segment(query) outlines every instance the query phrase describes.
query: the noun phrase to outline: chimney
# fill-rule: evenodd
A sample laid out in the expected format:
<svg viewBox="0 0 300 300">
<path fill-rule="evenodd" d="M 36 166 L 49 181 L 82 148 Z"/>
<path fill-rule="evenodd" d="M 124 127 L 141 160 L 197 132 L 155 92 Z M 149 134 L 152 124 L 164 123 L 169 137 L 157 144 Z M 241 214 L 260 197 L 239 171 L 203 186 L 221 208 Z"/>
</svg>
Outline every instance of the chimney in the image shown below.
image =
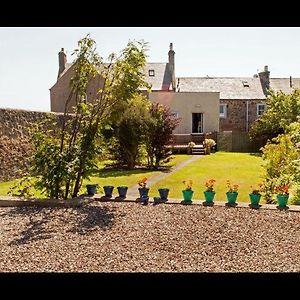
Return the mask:
<svg viewBox="0 0 300 300">
<path fill-rule="evenodd" d="M 268 70 L 268 66 L 264 66 L 264 71 L 259 73 L 258 73 L 263 90 L 264 93 L 267 97 L 268 91 L 268 90 L 270 87 L 270 71 Z"/>
<path fill-rule="evenodd" d="M 64 48 L 61 48 L 61 50 L 58 54 L 59 58 L 59 68 L 57 80 L 59 78 L 62 73 L 65 69 L 66 68 L 67 58 L 65 53 L 64 52 Z"/>
<path fill-rule="evenodd" d="M 172 88 L 175 92 L 176 88 L 175 75 L 175 51 L 173 49 L 173 43 L 170 43 L 170 48 L 168 53 L 169 63 L 169 69 L 171 73 L 172 77 Z"/>
<path fill-rule="evenodd" d="M 290 87 L 291 89 L 293 85 L 292 84 L 292 76 L 290 76 Z"/>
</svg>

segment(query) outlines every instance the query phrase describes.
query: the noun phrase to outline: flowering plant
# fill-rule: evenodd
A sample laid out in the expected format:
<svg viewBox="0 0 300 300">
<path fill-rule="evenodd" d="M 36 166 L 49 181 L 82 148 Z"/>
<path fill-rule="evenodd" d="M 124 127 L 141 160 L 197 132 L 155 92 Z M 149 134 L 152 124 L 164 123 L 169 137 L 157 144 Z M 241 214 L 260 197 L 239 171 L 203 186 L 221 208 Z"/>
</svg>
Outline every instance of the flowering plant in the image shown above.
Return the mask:
<svg viewBox="0 0 300 300">
<path fill-rule="evenodd" d="M 226 185 L 228 189 L 228 191 L 229 193 L 238 192 L 239 185 L 235 184 L 230 184 L 232 183 L 228 180 L 226 181 Z"/>
<path fill-rule="evenodd" d="M 263 193 L 264 184 L 260 182 L 260 183 L 257 184 L 257 186 L 251 186 L 251 194 L 261 194 L 262 191 Z"/>
<path fill-rule="evenodd" d="M 215 179 L 210 179 L 205 182 L 206 190 L 204 191 L 209 192 L 214 192 L 214 185 L 216 181 Z"/>
<path fill-rule="evenodd" d="M 193 184 L 192 180 L 185 180 L 181 182 L 185 185 L 185 190 L 191 190 L 192 188 L 192 184 Z"/>
<path fill-rule="evenodd" d="M 146 177 L 142 178 L 142 179 L 138 181 L 138 185 L 142 188 L 146 188 L 148 178 Z"/>
<path fill-rule="evenodd" d="M 287 185 L 281 185 L 279 186 L 275 186 L 274 190 L 275 192 L 276 193 L 280 195 L 289 195 L 289 186 Z"/>
<path fill-rule="evenodd" d="M 188 147 L 193 148 L 196 144 L 192 141 L 188 143 Z"/>
<path fill-rule="evenodd" d="M 216 145 L 216 142 L 212 139 L 205 139 L 205 143 L 207 147 L 211 147 Z"/>
</svg>

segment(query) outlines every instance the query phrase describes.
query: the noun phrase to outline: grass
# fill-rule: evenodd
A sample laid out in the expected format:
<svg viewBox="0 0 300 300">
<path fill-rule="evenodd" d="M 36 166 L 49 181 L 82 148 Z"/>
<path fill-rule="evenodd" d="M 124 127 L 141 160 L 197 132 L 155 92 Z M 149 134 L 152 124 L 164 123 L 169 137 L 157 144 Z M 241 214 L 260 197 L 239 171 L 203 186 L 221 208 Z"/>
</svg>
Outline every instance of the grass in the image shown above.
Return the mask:
<svg viewBox="0 0 300 300">
<path fill-rule="evenodd" d="M 191 179 L 193 182 L 193 188 L 194 192 L 193 199 L 204 200 L 204 196 L 205 184 L 206 180 L 212 178 L 216 179 L 215 192 L 216 190 L 215 200 L 223 201 L 227 201 L 226 196 L 227 187 L 226 186 L 226 179 L 230 180 L 234 184 L 238 184 L 240 187 L 237 202 L 249 202 L 249 194 L 251 185 L 254 185 L 262 179 L 263 169 L 261 166 L 262 158 L 258 155 L 254 155 L 247 153 L 238 153 L 218 152 L 203 157 L 166 177 L 151 187 L 149 195 L 152 197 L 158 195 L 157 188 L 166 187 L 170 189 L 169 198 L 177 198 L 182 199 L 182 190 L 184 187 L 182 181 L 186 179 Z"/>
<path fill-rule="evenodd" d="M 115 187 L 121 185 L 126 185 L 130 187 L 136 185 L 139 179 L 146 176 L 149 180 L 153 176 L 162 172 L 160 171 L 152 171 L 139 169 L 135 170 L 127 170 L 109 169 L 105 169 L 105 164 L 108 162 L 102 162 L 99 166 L 99 171 L 97 175 L 90 178 L 90 180 L 84 180 L 82 188 L 80 193 L 86 193 L 85 185 L 91 183 L 100 185 L 99 193 L 101 193 L 103 185 L 114 185 Z M 170 167 L 175 165 L 191 157 L 188 155 L 173 155 L 171 161 L 164 165 Z M 0 195 L 7 195 L 9 188 L 15 184 L 18 180 L 13 180 L 15 181 L 0 182 Z M 38 197 L 42 197 L 38 191 L 35 191 Z"/>
</svg>

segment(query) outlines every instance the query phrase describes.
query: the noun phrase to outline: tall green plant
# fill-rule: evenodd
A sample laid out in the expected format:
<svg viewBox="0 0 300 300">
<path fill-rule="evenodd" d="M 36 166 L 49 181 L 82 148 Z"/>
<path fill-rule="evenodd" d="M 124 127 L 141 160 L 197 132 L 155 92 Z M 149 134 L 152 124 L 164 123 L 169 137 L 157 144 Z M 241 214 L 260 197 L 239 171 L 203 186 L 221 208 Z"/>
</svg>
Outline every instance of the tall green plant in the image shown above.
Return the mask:
<svg viewBox="0 0 300 300">
<path fill-rule="evenodd" d="M 47 129 L 39 126 L 32 135 L 32 139 L 35 146 L 35 151 L 31 173 L 37 176 L 36 187 L 44 191 L 49 197 L 61 198 L 77 197 L 84 178 L 89 178 L 97 166 L 96 162 L 97 156 L 100 152 L 99 148 L 102 130 L 109 121 L 111 116 L 124 101 L 129 101 L 128 97 L 134 94 L 136 86 L 143 82 L 139 71 L 144 59 L 143 43 L 129 42 L 118 58 L 115 54 L 109 55 L 109 63 L 104 64 L 102 58 L 97 54 L 95 41 L 88 35 L 78 42 L 78 47 L 73 53 L 76 57 L 74 63 L 74 75 L 71 80 L 71 91 L 66 102 L 61 124 L 59 130 Z M 89 84 L 96 76 L 100 76 L 102 82 L 94 100 L 87 102 L 87 89 Z M 75 103 L 74 112 L 70 115 L 70 103 Z M 141 56 L 141 62 L 138 61 Z M 122 90 L 124 93 L 122 98 Z"/>
<path fill-rule="evenodd" d="M 295 180 L 294 176 L 296 171 L 295 160 L 297 160 L 299 155 L 294 143 L 293 142 L 289 134 L 279 135 L 279 136 L 266 144 L 262 149 L 263 153 L 262 157 L 264 161 L 263 166 L 265 169 L 265 183 L 264 194 L 267 203 L 273 203 L 272 196 L 274 193 L 275 186 L 277 186 L 281 183 L 285 185 L 287 184 L 292 185 Z"/>
<path fill-rule="evenodd" d="M 158 168 L 162 162 L 167 162 L 171 154 L 170 150 L 166 146 L 172 143 L 172 133 L 173 131 L 179 123 L 180 120 L 172 115 L 169 108 L 161 104 L 157 103 L 152 103 L 150 107 L 150 117 L 148 121 L 148 127 L 145 142 L 146 142 L 146 146 L 148 158 L 148 166 L 151 168 Z"/>
<path fill-rule="evenodd" d="M 140 95 L 136 95 L 128 104 L 127 108 L 125 109 L 120 117 L 117 127 L 115 129 L 115 136 L 116 140 L 115 147 L 113 150 L 115 154 L 115 159 L 120 163 L 124 165 L 129 169 L 134 168 L 137 163 L 137 160 L 141 153 L 141 147 L 145 142 L 146 137 L 148 134 L 147 129 L 148 129 L 147 125 L 150 117 L 148 108 L 150 103 L 144 96 Z"/>
<path fill-rule="evenodd" d="M 296 89 L 290 94 L 286 94 L 281 91 L 275 92 L 271 90 L 269 95 L 266 101 L 267 109 L 260 118 L 257 119 L 252 125 L 249 132 L 249 136 L 251 140 L 261 145 L 265 145 L 267 141 L 277 136 L 286 132 L 288 127 L 291 123 L 296 121 L 298 116 L 300 115 L 300 89 Z"/>
</svg>

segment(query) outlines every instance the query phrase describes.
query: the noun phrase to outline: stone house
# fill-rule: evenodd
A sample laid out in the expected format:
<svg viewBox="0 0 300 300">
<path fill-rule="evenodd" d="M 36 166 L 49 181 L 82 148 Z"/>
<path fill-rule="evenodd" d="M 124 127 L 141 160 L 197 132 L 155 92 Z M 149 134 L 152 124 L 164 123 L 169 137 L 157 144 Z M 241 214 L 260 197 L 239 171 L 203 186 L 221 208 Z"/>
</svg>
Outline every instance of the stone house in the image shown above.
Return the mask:
<svg viewBox="0 0 300 300">
<path fill-rule="evenodd" d="M 145 67 L 144 72 L 147 81 L 152 87 L 151 93 L 144 92 L 151 101 L 162 103 L 170 107 L 172 112 L 181 119 L 179 126 L 175 129 L 174 134 L 181 135 L 187 135 L 200 133 L 229 131 L 234 132 L 248 132 L 251 125 L 264 111 L 267 108 L 265 102 L 268 89 L 290 93 L 293 88 L 300 88 L 300 78 L 271 78 L 268 66 L 265 66 L 263 71 L 250 77 L 175 77 L 175 53 L 172 42 L 168 52 L 168 62 L 162 63 L 148 63 Z M 50 89 L 51 107 L 51 111 L 56 112 L 63 112 L 67 100 L 70 92 L 69 83 L 73 73 L 73 65 L 67 62 L 66 55 L 63 48 L 59 53 L 59 70 L 56 83 Z M 102 78 L 98 76 L 89 83 L 87 99 L 92 99 L 101 85 Z M 70 99 L 70 110 L 74 103 L 74 99 Z"/>
</svg>

